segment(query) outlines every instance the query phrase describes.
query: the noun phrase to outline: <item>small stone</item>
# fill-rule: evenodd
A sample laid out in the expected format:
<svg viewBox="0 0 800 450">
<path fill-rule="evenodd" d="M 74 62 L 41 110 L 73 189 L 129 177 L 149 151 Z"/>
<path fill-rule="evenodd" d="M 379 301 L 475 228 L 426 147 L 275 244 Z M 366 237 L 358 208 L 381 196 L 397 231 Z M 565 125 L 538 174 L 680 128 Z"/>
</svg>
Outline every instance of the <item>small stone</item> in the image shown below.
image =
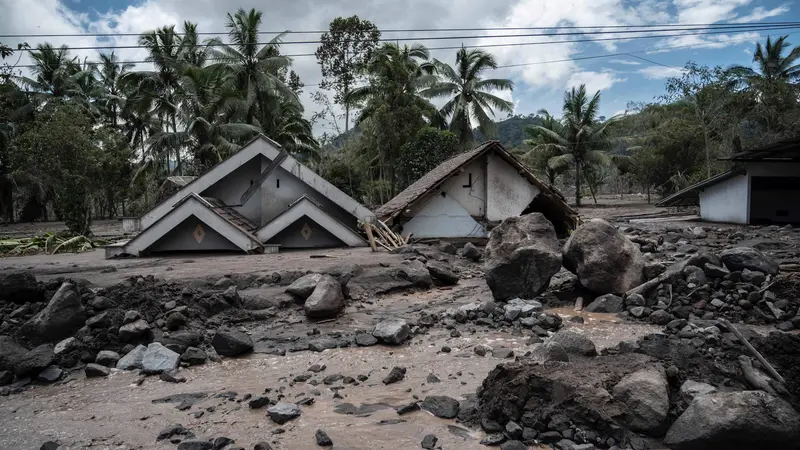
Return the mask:
<svg viewBox="0 0 800 450">
<path fill-rule="evenodd" d="M 674 318 L 665 310 L 660 309 L 655 311 L 649 316 L 649 321 L 657 325 L 665 325 L 670 322 Z"/>
<path fill-rule="evenodd" d="M 147 347 L 140 345 L 129 351 L 129 352 L 118 361 L 116 367 L 119 369 L 123 370 L 142 369 L 142 362 L 145 354 L 147 350 Z"/>
<path fill-rule="evenodd" d="M 41 382 L 50 383 L 54 382 L 60 379 L 63 373 L 62 369 L 56 366 L 49 366 L 39 373 L 36 379 Z"/>
<path fill-rule="evenodd" d="M 427 376 L 426 381 L 427 383 L 431 383 L 435 384 L 436 383 L 440 383 L 441 381 L 439 377 L 432 373 L 431 373 Z"/>
<path fill-rule="evenodd" d="M 315 434 L 315 438 L 318 446 L 325 447 L 334 445 L 332 441 L 325 431 L 318 429 Z"/>
<path fill-rule="evenodd" d="M 475 346 L 473 350 L 476 355 L 481 356 L 485 356 L 487 353 L 492 351 L 492 348 L 488 346 L 483 344 L 478 344 L 480 345 Z"/>
<path fill-rule="evenodd" d="M 513 421 L 510 421 L 506 424 L 505 431 L 509 438 L 514 439 L 518 439 L 522 437 L 523 429 L 520 425 Z"/>
<path fill-rule="evenodd" d="M 52 441 L 48 441 L 41 445 L 41 446 L 39 450 L 57 450 L 60 446 L 61 445 L 56 442 Z"/>
<path fill-rule="evenodd" d="M 89 363 L 85 368 L 85 373 L 86 377 L 104 377 L 110 375 L 110 370 L 108 367 L 104 366 L 94 363 Z"/>
<path fill-rule="evenodd" d="M 381 341 L 387 344 L 391 344 L 395 345 L 403 343 L 408 338 L 411 330 L 405 320 L 401 319 L 388 319 L 378 323 L 375 328 L 372 334 Z"/>
<path fill-rule="evenodd" d="M 500 449 L 503 450 L 527 450 L 528 446 L 519 441 L 515 440 L 511 440 L 501 444 Z"/>
<path fill-rule="evenodd" d="M 179 424 L 171 424 L 158 433 L 157 441 L 165 440 L 177 435 L 187 435 L 189 432 L 183 425 Z"/>
<path fill-rule="evenodd" d="M 142 360 L 142 370 L 149 374 L 159 374 L 164 371 L 173 370 L 178 367 L 180 356 L 179 354 L 167 348 L 160 343 L 153 342 L 148 345 Z"/>
<path fill-rule="evenodd" d="M 487 435 L 483 440 L 479 441 L 481 445 L 490 446 L 496 446 L 506 441 L 506 436 L 502 433 L 495 433 Z"/>
<path fill-rule="evenodd" d="M 186 363 L 191 366 L 196 365 L 204 364 L 207 359 L 207 354 L 202 350 L 196 347 L 188 347 L 185 352 L 181 356 L 181 361 Z"/>
<path fill-rule="evenodd" d="M 187 440 L 182 442 L 177 446 L 177 450 L 213 450 L 214 448 L 213 443 L 208 441 L 194 440 Z"/>
<path fill-rule="evenodd" d="M 327 368 L 326 367 L 323 363 L 322 365 L 318 364 L 314 364 L 307 370 L 314 373 L 318 373 L 323 371 Z"/>
<path fill-rule="evenodd" d="M 98 353 L 95 359 L 95 363 L 108 367 L 115 367 L 117 363 L 120 359 L 120 355 L 114 351 L 103 350 Z"/>
<path fill-rule="evenodd" d="M 78 349 L 81 347 L 81 343 L 75 337 L 71 337 L 61 341 L 55 345 L 54 350 L 54 354 L 58 355 L 62 353 L 68 353 Z"/>
<path fill-rule="evenodd" d="M 421 443 L 421 447 L 424 449 L 434 449 L 438 441 L 438 439 L 435 435 L 431 434 L 428 434 L 422 439 Z"/>
<path fill-rule="evenodd" d="M 390 372 L 387 377 L 382 380 L 383 384 L 387 385 L 395 383 L 400 381 L 404 379 L 406 372 L 406 367 L 399 367 L 395 366 Z"/>
<path fill-rule="evenodd" d="M 396 409 L 397 414 L 399 415 L 403 415 L 420 409 L 419 403 L 415 401 L 405 405 L 401 406 Z"/>
<path fill-rule="evenodd" d="M 139 312 L 134 310 L 130 310 L 125 313 L 123 320 L 123 324 L 128 324 L 140 319 L 141 319 L 141 316 Z"/>
<path fill-rule="evenodd" d="M 269 416 L 272 421 L 280 425 L 285 423 L 300 416 L 301 412 L 299 407 L 295 404 L 285 403 L 279 403 L 267 409 L 267 411 Z"/>
<path fill-rule="evenodd" d="M 514 354 L 513 350 L 506 348 L 497 348 L 492 350 L 492 355 L 494 358 L 503 359 L 510 358 L 514 356 Z"/>
<path fill-rule="evenodd" d="M 266 442 L 262 441 L 260 442 L 255 444 L 253 450 L 272 450 L 272 448 L 270 444 Z"/>
<path fill-rule="evenodd" d="M 451 352 L 451 348 L 447 346 L 443 346 L 440 351 L 443 353 L 449 353 Z"/>
<path fill-rule="evenodd" d="M 364 333 L 360 333 L 355 336 L 355 341 L 358 346 L 364 347 L 376 345 L 378 342 L 377 338 L 371 334 Z"/>
<path fill-rule="evenodd" d="M 451 419 L 458 415 L 459 407 L 459 402 L 451 397 L 433 395 L 435 396 L 428 396 L 423 400 L 422 409 L 431 412 L 435 417 Z"/>
<path fill-rule="evenodd" d="M 118 337 L 121 342 L 130 342 L 140 338 L 144 338 L 152 334 L 149 324 L 144 319 L 140 319 L 127 323 L 118 329 Z"/>
<path fill-rule="evenodd" d="M 159 378 L 163 381 L 173 383 L 181 383 L 186 382 L 186 378 L 182 376 L 178 375 L 176 368 L 171 370 L 168 370 L 160 373 Z"/>
<path fill-rule="evenodd" d="M 262 408 L 270 403 L 269 399 L 266 397 L 258 397 L 249 401 L 248 404 L 249 408 L 254 409 L 258 409 Z"/>
</svg>

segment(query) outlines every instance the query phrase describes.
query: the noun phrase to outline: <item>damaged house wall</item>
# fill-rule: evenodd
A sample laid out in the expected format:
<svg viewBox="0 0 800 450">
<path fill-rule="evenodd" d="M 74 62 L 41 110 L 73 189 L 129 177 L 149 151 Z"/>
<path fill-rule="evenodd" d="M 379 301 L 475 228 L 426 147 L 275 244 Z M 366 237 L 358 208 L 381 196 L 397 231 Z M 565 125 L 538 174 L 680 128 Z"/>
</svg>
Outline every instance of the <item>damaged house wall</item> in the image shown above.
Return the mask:
<svg viewBox="0 0 800 450">
<path fill-rule="evenodd" d="M 500 157 L 491 153 L 488 157 L 488 204 L 486 218 L 490 221 L 498 221 L 510 217 L 520 215 L 541 191 L 518 173 L 517 170 Z"/>
<path fill-rule="evenodd" d="M 739 175 L 709 187 L 699 193 L 699 200 L 703 218 L 710 221 L 719 222 L 744 224 L 748 223 L 748 190 L 749 184 L 747 175 Z"/>
<path fill-rule="evenodd" d="M 259 201 L 261 188 L 243 205 L 239 205 L 242 194 L 259 178 L 262 162 L 266 163 L 266 159 L 261 154 L 237 168 L 210 187 L 201 193 L 201 197 L 211 197 L 219 200 L 226 205 L 233 206 L 234 209 L 252 222 L 258 224 L 261 219 L 261 205 Z"/>
</svg>

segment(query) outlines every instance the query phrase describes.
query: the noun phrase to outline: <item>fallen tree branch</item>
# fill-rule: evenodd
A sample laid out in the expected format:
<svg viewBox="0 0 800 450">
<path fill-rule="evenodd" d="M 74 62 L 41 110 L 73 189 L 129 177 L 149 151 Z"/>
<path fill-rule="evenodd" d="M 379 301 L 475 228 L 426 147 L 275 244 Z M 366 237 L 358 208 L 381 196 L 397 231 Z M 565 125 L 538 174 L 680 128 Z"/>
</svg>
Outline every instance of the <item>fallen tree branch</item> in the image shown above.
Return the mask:
<svg viewBox="0 0 800 450">
<path fill-rule="evenodd" d="M 745 379 L 752 387 L 769 393 L 775 395 L 776 393 L 774 389 L 770 386 L 768 377 L 753 367 L 751 358 L 741 354 L 739 357 L 739 363 Z"/>
<path fill-rule="evenodd" d="M 665 270 L 666 271 L 657 277 L 642 284 L 626 292 L 626 297 L 635 294 L 645 296 L 659 285 L 677 276 L 681 275 L 683 268 L 687 265 L 685 260 L 674 264 Z"/>
<path fill-rule="evenodd" d="M 724 318 L 719 318 L 719 322 L 729 329 L 745 346 L 748 350 L 765 368 L 770 375 L 777 381 L 785 385 L 785 381 L 783 378 L 765 358 L 758 352 L 730 321 Z"/>
</svg>

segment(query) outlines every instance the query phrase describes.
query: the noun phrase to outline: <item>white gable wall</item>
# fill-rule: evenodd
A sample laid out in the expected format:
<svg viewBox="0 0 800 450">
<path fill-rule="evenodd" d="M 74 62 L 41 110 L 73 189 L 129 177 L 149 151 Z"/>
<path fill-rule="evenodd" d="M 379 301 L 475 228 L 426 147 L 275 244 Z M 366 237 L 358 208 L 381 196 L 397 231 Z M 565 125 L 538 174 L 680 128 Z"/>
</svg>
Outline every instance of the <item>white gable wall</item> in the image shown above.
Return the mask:
<svg viewBox="0 0 800 450">
<path fill-rule="evenodd" d="M 456 175 L 444 182 L 441 187 L 441 191 L 446 192 L 447 196 L 455 200 L 472 216 L 484 216 L 486 209 L 486 165 L 485 158 L 477 158 L 479 159 L 466 166 Z M 471 187 L 464 187 L 470 185 L 470 175 L 472 180 Z"/>
<path fill-rule="evenodd" d="M 488 207 L 486 213 L 487 221 L 499 221 L 514 216 L 519 216 L 540 192 L 539 188 L 533 185 L 524 177 L 518 173 L 516 169 L 500 157 L 491 153 L 488 157 Z"/>
<path fill-rule="evenodd" d="M 475 220 L 461 204 L 449 196 L 434 195 L 421 208 L 412 219 L 403 225 L 402 235 L 407 236 L 411 234 L 418 238 L 477 237 L 487 237 L 486 231 L 483 226 Z"/>
<path fill-rule="evenodd" d="M 749 182 L 748 175 L 739 175 L 732 178 L 722 181 L 703 190 L 699 194 L 701 216 L 705 221 L 744 224 L 749 223 Z"/>
</svg>

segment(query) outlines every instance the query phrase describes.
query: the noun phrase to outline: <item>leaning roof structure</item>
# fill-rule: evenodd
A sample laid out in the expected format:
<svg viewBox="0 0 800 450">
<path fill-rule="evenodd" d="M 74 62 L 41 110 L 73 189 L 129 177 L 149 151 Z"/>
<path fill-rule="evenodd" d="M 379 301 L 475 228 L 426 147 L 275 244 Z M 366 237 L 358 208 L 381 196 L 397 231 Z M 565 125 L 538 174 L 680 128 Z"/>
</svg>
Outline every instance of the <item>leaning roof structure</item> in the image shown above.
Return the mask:
<svg viewBox="0 0 800 450">
<path fill-rule="evenodd" d="M 706 188 L 739 175 L 745 174 L 745 170 L 740 168 L 732 170 L 719 174 L 690 186 L 679 191 L 657 202 L 654 206 L 661 207 L 688 206 L 694 206 L 699 204 L 699 194 L 702 189 Z"/>
<path fill-rule="evenodd" d="M 441 185 L 461 169 L 489 152 L 493 152 L 517 170 L 518 174 L 526 179 L 541 191 L 537 198 L 541 198 L 541 202 L 545 203 L 558 215 L 558 219 L 574 228 L 578 223 L 578 213 L 567 204 L 562 194 L 552 187 L 540 181 L 513 155 L 509 152 L 497 141 L 488 141 L 471 150 L 465 152 L 446 160 L 378 209 L 375 214 L 381 221 L 388 221 L 396 217 L 427 194 Z"/>
</svg>

